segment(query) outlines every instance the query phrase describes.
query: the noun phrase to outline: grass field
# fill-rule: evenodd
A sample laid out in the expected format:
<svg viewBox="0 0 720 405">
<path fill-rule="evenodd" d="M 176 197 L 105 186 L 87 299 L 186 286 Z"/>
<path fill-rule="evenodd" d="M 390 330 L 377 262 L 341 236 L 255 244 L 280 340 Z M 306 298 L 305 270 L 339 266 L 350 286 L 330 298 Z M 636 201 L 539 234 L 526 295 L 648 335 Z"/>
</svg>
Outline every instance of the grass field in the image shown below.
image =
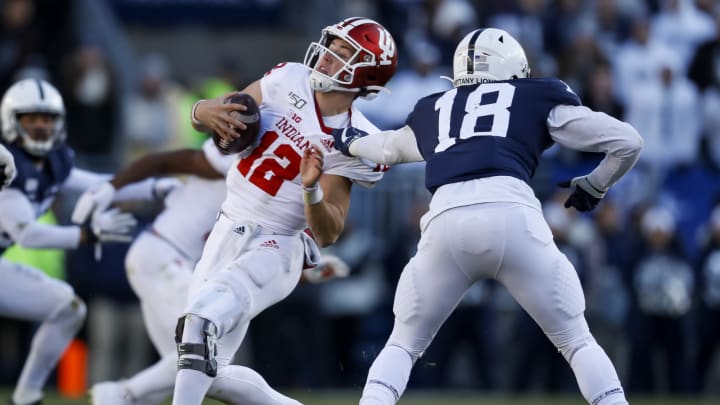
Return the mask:
<svg viewBox="0 0 720 405">
<path fill-rule="evenodd" d="M 490 396 L 476 394 L 425 392 L 413 392 L 406 395 L 398 404 L 403 405 L 581 405 L 586 404 L 580 396 L 559 397 L 522 396 L 512 397 Z M 359 392 L 350 392 L 325 391 L 321 392 L 291 392 L 289 395 L 307 405 L 356 405 L 359 398 Z M 708 405 L 720 403 L 720 397 L 696 398 L 667 398 L 663 397 L 635 398 L 630 397 L 630 403 L 634 405 Z M 89 398 L 65 399 L 52 392 L 43 402 L 43 405 L 72 405 L 89 404 Z M 9 389 L 0 389 L 0 404 L 5 404 L 12 393 Z M 219 405 L 219 402 L 208 400 L 203 403 L 209 405 Z"/>
</svg>

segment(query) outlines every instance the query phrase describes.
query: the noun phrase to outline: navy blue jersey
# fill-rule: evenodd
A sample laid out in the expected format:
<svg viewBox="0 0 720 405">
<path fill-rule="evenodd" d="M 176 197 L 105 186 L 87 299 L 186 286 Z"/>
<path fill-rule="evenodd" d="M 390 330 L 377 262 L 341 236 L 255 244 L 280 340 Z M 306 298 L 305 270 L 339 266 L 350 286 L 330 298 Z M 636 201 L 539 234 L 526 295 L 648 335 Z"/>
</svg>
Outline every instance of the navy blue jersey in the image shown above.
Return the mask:
<svg viewBox="0 0 720 405">
<path fill-rule="evenodd" d="M 534 175 L 540 155 L 553 143 L 547 128 L 546 121 L 550 111 L 557 105 L 581 105 L 580 99 L 559 79 L 545 78 L 541 79 L 520 79 L 458 87 L 443 93 L 437 93 L 419 100 L 407 120 L 415 135 L 420 151 L 426 162 L 426 186 L 431 192 L 445 184 L 492 176 L 512 176 L 527 182 Z"/>
<path fill-rule="evenodd" d="M 38 216 L 48 209 L 60 187 L 68 177 L 73 167 L 73 153 L 70 147 L 64 144 L 51 150 L 44 158 L 44 163 L 41 167 L 36 166 L 37 158 L 29 154 L 19 146 L 13 145 L 7 146 L 14 158 L 18 174 L 9 187 L 17 189 L 27 196 L 35 209 Z"/>
</svg>

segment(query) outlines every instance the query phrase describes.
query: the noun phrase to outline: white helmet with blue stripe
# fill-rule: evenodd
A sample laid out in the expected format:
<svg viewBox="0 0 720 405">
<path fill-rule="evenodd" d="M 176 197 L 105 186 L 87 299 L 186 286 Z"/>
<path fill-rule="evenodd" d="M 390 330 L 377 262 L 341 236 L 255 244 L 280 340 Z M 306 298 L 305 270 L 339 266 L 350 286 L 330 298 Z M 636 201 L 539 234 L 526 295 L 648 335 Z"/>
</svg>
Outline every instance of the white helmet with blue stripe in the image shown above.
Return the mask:
<svg viewBox="0 0 720 405">
<path fill-rule="evenodd" d="M 2 126 L 2 138 L 8 145 L 19 140 L 19 145 L 29 153 L 35 156 L 44 156 L 54 147 L 65 140 L 65 109 L 62 97 L 56 88 L 46 81 L 38 79 L 24 79 L 13 84 L 5 93 L 0 104 L 0 118 Z M 55 115 L 55 121 L 50 135 L 42 140 L 34 139 L 22 126 L 18 120 L 19 114 L 42 113 Z"/>
<path fill-rule="evenodd" d="M 504 30 L 493 28 L 473 30 L 461 40 L 455 51 L 453 59 L 453 83 L 455 87 L 480 83 L 529 77 L 530 70 L 525 52 L 517 40 Z"/>
</svg>

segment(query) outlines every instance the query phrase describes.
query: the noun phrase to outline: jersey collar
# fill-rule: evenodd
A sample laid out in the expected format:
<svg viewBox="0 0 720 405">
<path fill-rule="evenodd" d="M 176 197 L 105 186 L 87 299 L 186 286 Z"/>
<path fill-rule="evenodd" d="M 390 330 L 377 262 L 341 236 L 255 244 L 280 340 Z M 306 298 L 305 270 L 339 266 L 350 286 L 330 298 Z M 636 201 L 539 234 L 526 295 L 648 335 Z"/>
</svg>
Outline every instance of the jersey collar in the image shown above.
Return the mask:
<svg viewBox="0 0 720 405">
<path fill-rule="evenodd" d="M 333 128 L 326 126 L 321 112 L 319 108 L 319 104 L 316 97 L 316 93 L 313 91 L 313 97 L 315 108 L 316 115 L 322 131 L 326 134 L 332 134 L 332 130 Z M 352 108 L 348 108 L 348 118 L 351 127 L 352 125 Z"/>
</svg>

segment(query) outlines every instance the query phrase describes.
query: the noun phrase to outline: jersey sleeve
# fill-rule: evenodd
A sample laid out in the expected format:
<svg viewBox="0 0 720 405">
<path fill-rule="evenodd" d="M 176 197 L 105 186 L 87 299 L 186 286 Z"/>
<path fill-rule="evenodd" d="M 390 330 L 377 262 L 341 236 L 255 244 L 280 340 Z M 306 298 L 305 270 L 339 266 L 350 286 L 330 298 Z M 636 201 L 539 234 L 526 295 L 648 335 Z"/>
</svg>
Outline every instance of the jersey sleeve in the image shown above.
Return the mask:
<svg viewBox="0 0 720 405">
<path fill-rule="evenodd" d="M 37 222 L 35 213 L 31 202 L 23 193 L 16 189 L 7 189 L 0 192 L 0 227 L 10 239 L 10 244 L 15 243 L 23 247 L 32 249 L 45 248 L 71 249 L 77 247 L 80 241 L 80 228 L 76 226 L 67 226 L 43 224 Z"/>
<path fill-rule="evenodd" d="M 235 162 L 237 155 L 223 155 L 215 145 L 213 141 L 209 138 L 203 143 L 202 148 L 203 153 L 210 164 L 216 171 L 224 176 Z"/>
<path fill-rule="evenodd" d="M 579 106 L 583 104 L 580 99 L 574 91 L 566 83 L 559 79 L 548 79 L 547 89 L 545 89 L 544 94 L 549 100 L 553 106 L 558 105 L 564 105 Z"/>
<path fill-rule="evenodd" d="M 276 65 L 261 78 L 260 84 L 263 100 L 273 100 L 283 96 L 286 96 L 280 92 L 287 90 L 287 81 L 296 76 L 296 72 L 304 72 L 307 68 L 303 65 L 298 63 L 284 62 Z"/>
<path fill-rule="evenodd" d="M 346 177 L 353 182 L 365 187 L 372 187 L 376 183 L 381 180 L 386 166 L 377 164 L 366 159 L 346 156 L 334 149 L 331 152 L 325 155 L 323 173 Z"/>
</svg>

